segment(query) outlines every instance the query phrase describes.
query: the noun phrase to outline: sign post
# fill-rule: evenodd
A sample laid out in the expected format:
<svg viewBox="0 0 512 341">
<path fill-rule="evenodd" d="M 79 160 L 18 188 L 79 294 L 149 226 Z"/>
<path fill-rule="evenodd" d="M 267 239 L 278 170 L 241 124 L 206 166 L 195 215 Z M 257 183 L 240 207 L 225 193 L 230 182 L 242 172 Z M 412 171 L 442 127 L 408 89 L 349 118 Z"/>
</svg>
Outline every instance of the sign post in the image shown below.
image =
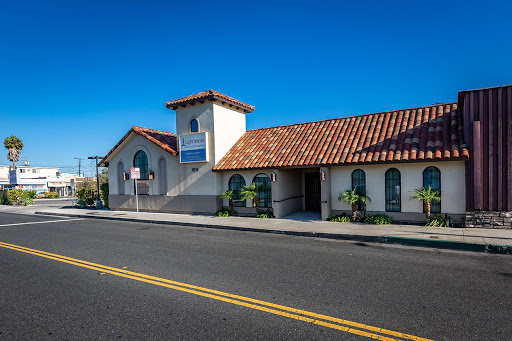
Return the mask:
<svg viewBox="0 0 512 341">
<path fill-rule="evenodd" d="M 139 216 L 138 202 L 137 183 L 137 179 L 140 179 L 140 168 L 131 168 L 131 178 L 135 180 L 135 189 L 136 201 L 137 219 Z"/>
</svg>

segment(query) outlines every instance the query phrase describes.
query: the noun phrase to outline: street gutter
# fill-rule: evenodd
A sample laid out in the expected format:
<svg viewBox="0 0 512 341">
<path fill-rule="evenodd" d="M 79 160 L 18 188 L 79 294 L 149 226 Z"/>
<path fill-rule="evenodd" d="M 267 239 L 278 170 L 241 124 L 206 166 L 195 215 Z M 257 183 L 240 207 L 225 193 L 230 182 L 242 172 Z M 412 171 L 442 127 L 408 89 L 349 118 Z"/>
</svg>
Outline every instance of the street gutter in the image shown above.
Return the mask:
<svg viewBox="0 0 512 341">
<path fill-rule="evenodd" d="M 76 214 L 36 211 L 34 214 L 55 216 L 74 217 L 124 221 L 156 224 L 180 226 L 210 228 L 228 230 L 277 234 L 306 237 L 320 238 L 363 242 L 393 244 L 397 244 L 405 246 L 424 247 L 431 248 L 448 249 L 462 251 L 479 252 L 497 254 L 505 254 L 512 255 L 512 246 L 507 245 L 476 243 L 425 239 L 389 236 L 385 235 L 377 236 L 318 232 L 296 231 L 269 229 L 264 229 L 226 225 L 214 224 L 193 223 L 143 219 L 120 217 L 99 216 Z"/>
</svg>

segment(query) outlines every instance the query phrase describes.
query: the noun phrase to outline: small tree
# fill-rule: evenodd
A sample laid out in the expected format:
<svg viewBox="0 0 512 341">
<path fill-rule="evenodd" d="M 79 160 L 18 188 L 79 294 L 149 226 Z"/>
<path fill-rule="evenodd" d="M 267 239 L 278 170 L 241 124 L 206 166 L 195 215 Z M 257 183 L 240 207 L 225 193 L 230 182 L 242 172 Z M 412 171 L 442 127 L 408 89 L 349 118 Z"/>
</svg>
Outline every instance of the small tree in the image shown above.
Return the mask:
<svg viewBox="0 0 512 341">
<path fill-rule="evenodd" d="M 234 191 L 232 190 L 228 190 L 224 192 L 220 195 L 221 200 L 222 198 L 226 198 L 229 200 L 229 204 L 231 211 L 232 215 L 235 215 L 234 208 L 233 199 L 235 195 Z"/>
<path fill-rule="evenodd" d="M 431 216 L 431 202 L 441 202 L 441 191 L 434 191 L 430 186 L 427 188 L 422 187 L 411 191 L 412 195 L 411 199 L 415 199 L 424 203 L 425 211 L 427 220 L 430 220 Z"/>
<path fill-rule="evenodd" d="M 358 190 L 356 189 L 352 189 L 354 190 L 347 190 L 341 193 L 338 198 L 338 201 L 341 201 L 351 205 L 352 213 L 352 220 L 355 221 L 356 219 L 357 203 L 360 202 L 364 205 L 367 201 L 371 201 L 369 197 L 365 194 L 367 193 L 362 193 Z"/>
<path fill-rule="evenodd" d="M 13 162 L 13 170 L 15 170 L 16 169 L 15 162 L 18 162 L 19 160 L 20 151 L 23 149 L 23 144 L 21 140 L 12 134 L 10 137 L 5 138 L 4 142 L 4 146 L 8 149 L 8 152 L 7 159 Z"/>
<path fill-rule="evenodd" d="M 259 203 L 258 197 L 259 189 L 253 181 L 251 184 L 243 187 L 240 191 L 241 196 L 241 200 L 245 200 L 249 198 L 253 201 L 253 205 L 256 209 L 256 213 L 258 213 Z"/>
</svg>

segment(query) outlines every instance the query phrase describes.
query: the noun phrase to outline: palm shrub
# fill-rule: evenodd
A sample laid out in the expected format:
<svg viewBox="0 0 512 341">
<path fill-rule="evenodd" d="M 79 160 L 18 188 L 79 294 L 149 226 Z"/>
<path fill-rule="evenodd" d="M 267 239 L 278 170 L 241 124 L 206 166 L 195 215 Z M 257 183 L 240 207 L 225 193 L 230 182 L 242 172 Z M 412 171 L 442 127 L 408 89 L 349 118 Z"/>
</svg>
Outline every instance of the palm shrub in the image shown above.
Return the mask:
<svg viewBox="0 0 512 341">
<path fill-rule="evenodd" d="M 412 195 L 411 199 L 415 199 L 424 203 L 426 216 L 427 220 L 430 220 L 431 216 L 431 202 L 441 202 L 441 191 L 434 191 L 430 186 L 427 188 L 422 187 L 411 191 Z"/>
<path fill-rule="evenodd" d="M 250 198 L 253 202 L 253 206 L 256 210 L 256 214 L 258 214 L 259 201 L 258 198 L 259 189 L 257 185 L 253 182 L 251 184 L 243 187 L 240 191 L 241 197 L 242 202 L 248 198 Z"/>
<path fill-rule="evenodd" d="M 228 190 L 222 193 L 221 192 L 220 198 L 226 198 L 229 200 L 229 204 L 231 211 L 231 215 L 235 215 L 234 206 L 233 201 L 235 194 L 233 190 Z"/>
<path fill-rule="evenodd" d="M 341 193 L 338 198 L 338 201 L 341 201 L 351 205 L 352 213 L 352 220 L 355 221 L 356 219 L 357 203 L 360 202 L 364 205 L 367 201 L 371 201 L 369 197 L 364 193 L 363 193 L 356 189 L 352 189 L 354 190 L 347 190 Z"/>
</svg>

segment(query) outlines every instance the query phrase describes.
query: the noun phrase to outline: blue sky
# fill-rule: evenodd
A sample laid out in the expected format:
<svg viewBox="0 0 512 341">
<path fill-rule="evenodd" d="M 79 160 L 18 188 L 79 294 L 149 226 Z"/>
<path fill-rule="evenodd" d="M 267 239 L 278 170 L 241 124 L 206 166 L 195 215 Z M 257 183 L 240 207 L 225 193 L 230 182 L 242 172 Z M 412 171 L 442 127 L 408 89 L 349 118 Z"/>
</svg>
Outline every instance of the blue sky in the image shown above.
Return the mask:
<svg viewBox="0 0 512 341">
<path fill-rule="evenodd" d="M 512 10 L 511 2 L 381 1 L 255 1 L 251 2 L 193 1 L 8 1 L 0 0 L 0 138 L 16 134 L 25 144 L 21 157 L 26 157 L 35 166 L 59 166 L 63 172 L 77 172 L 78 164 L 74 157 L 104 156 L 133 125 L 175 132 L 175 112 L 165 108 L 164 102 L 209 89 L 213 89 L 255 106 L 257 110 L 247 116 L 247 128 L 251 129 L 456 101 L 457 91 L 512 83 L 510 14 Z M 6 149 L 0 163 L 8 165 Z M 85 171 L 91 173 L 90 161 L 85 161 Z"/>
</svg>

